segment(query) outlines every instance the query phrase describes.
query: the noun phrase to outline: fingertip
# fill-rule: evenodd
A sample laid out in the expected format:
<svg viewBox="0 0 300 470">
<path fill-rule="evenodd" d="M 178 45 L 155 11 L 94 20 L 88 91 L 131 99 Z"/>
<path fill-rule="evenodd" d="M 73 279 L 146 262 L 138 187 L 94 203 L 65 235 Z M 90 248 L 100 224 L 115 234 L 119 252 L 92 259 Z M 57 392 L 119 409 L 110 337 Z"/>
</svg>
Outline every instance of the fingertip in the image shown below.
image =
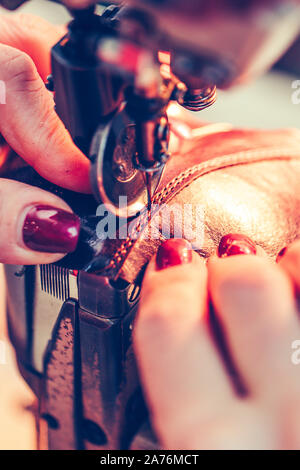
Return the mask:
<svg viewBox="0 0 300 470">
<path fill-rule="evenodd" d="M 0 262 L 8 264 L 44 264 L 57 261 L 76 248 L 79 236 L 80 223 L 79 219 L 65 202 L 56 196 L 41 189 L 6 179 L 1 180 L 1 198 L 3 203 L 0 208 Z"/>
<path fill-rule="evenodd" d="M 20 238 L 26 247 L 33 251 L 52 253 L 61 253 L 65 254 L 75 251 L 78 242 L 80 229 L 80 219 L 73 213 L 52 205 L 38 204 L 34 204 L 26 208 L 22 217 L 22 233 Z"/>
<path fill-rule="evenodd" d="M 183 239 L 170 239 L 163 242 L 158 249 L 155 259 L 155 267 L 157 271 L 160 271 L 172 267 L 191 263 L 193 258 L 192 255 L 192 246 L 187 240 Z"/>
<path fill-rule="evenodd" d="M 281 249 L 278 255 L 276 260 L 278 265 L 285 273 L 289 277 L 295 288 L 298 294 L 300 291 L 300 239 L 290 245 Z"/>
<path fill-rule="evenodd" d="M 270 259 L 268 255 L 264 249 L 259 245 L 255 244 L 247 235 L 241 234 L 230 233 L 222 237 L 216 250 L 207 260 L 207 264 L 210 265 L 219 259 L 226 259 L 235 256 L 241 257 L 248 256 L 256 256 L 261 257 L 266 259 Z"/>
<path fill-rule="evenodd" d="M 168 277 L 171 271 L 171 274 L 175 272 L 179 273 L 186 270 L 190 271 L 192 269 L 206 270 L 206 259 L 200 256 L 193 248 L 189 241 L 182 239 L 177 239 L 169 239 L 162 242 L 157 251 L 150 260 L 145 271 L 144 281 L 145 283 L 145 278 L 152 276 L 161 278 Z"/>
<path fill-rule="evenodd" d="M 256 255 L 257 249 L 255 243 L 246 235 L 238 233 L 229 233 L 221 238 L 218 246 L 217 253 L 219 258 L 225 258 L 230 256 L 243 255 Z"/>
</svg>

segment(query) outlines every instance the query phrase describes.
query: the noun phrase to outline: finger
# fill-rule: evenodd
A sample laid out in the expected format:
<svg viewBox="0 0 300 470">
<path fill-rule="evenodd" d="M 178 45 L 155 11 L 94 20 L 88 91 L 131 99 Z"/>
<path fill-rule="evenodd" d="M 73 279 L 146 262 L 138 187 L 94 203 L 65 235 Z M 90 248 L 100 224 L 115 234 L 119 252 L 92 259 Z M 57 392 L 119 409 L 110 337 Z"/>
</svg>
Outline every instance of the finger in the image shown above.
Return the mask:
<svg viewBox="0 0 300 470">
<path fill-rule="evenodd" d="M 42 264 L 56 261 L 67 253 L 75 250 L 79 234 L 79 219 L 72 212 L 68 205 L 56 196 L 40 189 L 17 182 L 5 179 L 0 179 L 0 262 L 10 264 Z"/>
<path fill-rule="evenodd" d="M 293 342 L 300 337 L 300 331 L 295 309 L 292 286 L 288 278 L 282 270 L 265 258 L 254 256 L 243 256 L 239 255 L 220 259 L 216 257 L 209 259 L 208 266 L 209 290 L 216 313 L 223 328 L 232 357 L 246 384 L 251 396 L 261 398 L 268 406 L 272 406 L 288 402 L 287 395 L 291 399 L 299 396 L 300 386 L 300 381 L 298 372 L 291 360 Z"/>
<path fill-rule="evenodd" d="M 153 259 L 148 268 L 143 282 L 140 307 L 134 331 L 135 349 L 141 375 L 157 432 L 167 448 L 190 448 L 201 441 L 201 445 L 213 438 L 213 430 L 210 436 L 202 436 L 199 442 L 199 429 L 205 429 L 207 423 L 219 419 L 233 402 L 233 392 L 211 338 L 206 320 L 207 299 L 206 268 L 198 255 L 194 253 L 187 254 L 189 249 L 187 243 L 182 240 L 169 240 L 163 244 L 158 253 L 156 264 Z M 162 270 L 156 268 L 168 265 L 172 267 Z M 183 261 L 183 265 L 171 266 Z"/>
<path fill-rule="evenodd" d="M 50 73 L 50 50 L 66 32 L 65 26 L 59 26 L 51 24 L 42 18 L 33 15 L 23 14 L 16 14 L 12 15 L 0 15 L 0 43 L 13 47 L 29 55 L 35 64 L 39 73 L 44 81 Z"/>
<path fill-rule="evenodd" d="M 63 2 L 67 7 L 75 9 L 83 9 L 88 7 L 97 3 L 97 0 L 63 0 Z M 120 0 L 116 0 L 115 3 L 118 3 L 119 1 Z"/>
<path fill-rule="evenodd" d="M 85 192 L 90 192 L 89 177 L 89 161 L 74 144 L 70 136 L 55 112 L 53 100 L 49 92 L 45 89 L 44 84 L 37 71 L 33 62 L 29 56 L 9 46 L 0 45 L 0 78 L 5 85 L 6 97 L 6 104 L 0 105 L 0 131 L 12 148 L 32 166 L 40 175 L 54 183 L 69 189 Z"/>
<path fill-rule="evenodd" d="M 279 265 L 288 275 L 292 281 L 295 286 L 298 293 L 300 292 L 300 239 L 282 250 L 279 254 L 277 260 Z"/>
</svg>

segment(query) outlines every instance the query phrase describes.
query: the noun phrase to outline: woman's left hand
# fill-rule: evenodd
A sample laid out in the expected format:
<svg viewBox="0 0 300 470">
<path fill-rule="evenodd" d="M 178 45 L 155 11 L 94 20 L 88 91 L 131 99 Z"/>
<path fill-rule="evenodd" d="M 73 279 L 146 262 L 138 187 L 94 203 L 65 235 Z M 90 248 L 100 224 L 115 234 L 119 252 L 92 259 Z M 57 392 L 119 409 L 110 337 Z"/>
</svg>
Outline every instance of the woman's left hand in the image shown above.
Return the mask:
<svg viewBox="0 0 300 470">
<path fill-rule="evenodd" d="M 190 245 L 184 240 L 168 240 L 162 244 L 155 259 L 150 262 L 143 282 L 139 312 L 134 331 L 134 344 L 142 380 L 154 427 L 164 448 L 177 449 L 300 449 L 300 324 L 295 297 L 300 288 L 300 240 L 289 247 L 280 259 L 277 265 L 266 257 L 260 248 L 256 247 L 248 237 L 230 235 L 222 241 L 219 251 L 220 257 L 212 257 L 207 264 L 192 250 Z M 208 298 L 210 300 L 227 346 L 227 350 L 247 394 L 239 395 L 224 364 L 224 356 L 220 351 L 220 343 L 212 333 Z"/>
</svg>

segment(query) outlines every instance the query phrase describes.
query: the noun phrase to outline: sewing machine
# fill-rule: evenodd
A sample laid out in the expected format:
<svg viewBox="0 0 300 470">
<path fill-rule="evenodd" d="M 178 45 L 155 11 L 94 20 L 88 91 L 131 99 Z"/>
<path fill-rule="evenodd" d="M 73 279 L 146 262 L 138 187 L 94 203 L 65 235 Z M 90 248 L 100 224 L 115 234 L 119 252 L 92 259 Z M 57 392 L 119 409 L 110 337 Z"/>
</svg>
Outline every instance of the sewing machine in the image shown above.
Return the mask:
<svg viewBox="0 0 300 470">
<path fill-rule="evenodd" d="M 31 266 L 6 266 L 9 332 L 16 351 L 21 373 L 37 395 L 39 403 L 37 423 L 40 447 L 52 449 L 145 449 L 160 448 L 150 425 L 132 349 L 131 336 L 138 304 L 142 273 L 132 283 L 125 280 L 116 268 L 115 257 L 123 243 L 119 235 L 125 225 L 151 213 L 152 201 L 166 164 L 171 157 L 169 146 L 170 129 L 167 112 L 170 103 L 175 102 L 192 111 L 201 111 L 215 102 L 217 88 L 225 89 L 260 72 L 274 61 L 274 41 L 280 36 L 280 49 L 284 50 L 298 31 L 299 22 L 294 20 L 298 2 L 282 2 L 189 1 L 171 0 L 153 1 L 132 1 L 109 5 L 99 11 L 92 6 L 82 10 L 70 9 L 73 19 L 68 26 L 68 32 L 53 48 L 51 54 L 52 72 L 45 85 L 54 96 L 56 110 L 76 144 L 90 160 L 93 196 L 80 195 L 58 188 L 41 178 L 30 168 L 17 171 L 10 176 L 53 192 L 64 198 L 81 218 L 81 235 L 77 251 L 54 265 Z M 99 231 L 99 224 L 105 215 L 98 209 L 104 207 L 116 220 L 115 238 Z M 15 8 L 24 2 L 5 0 L 1 5 Z"/>
</svg>

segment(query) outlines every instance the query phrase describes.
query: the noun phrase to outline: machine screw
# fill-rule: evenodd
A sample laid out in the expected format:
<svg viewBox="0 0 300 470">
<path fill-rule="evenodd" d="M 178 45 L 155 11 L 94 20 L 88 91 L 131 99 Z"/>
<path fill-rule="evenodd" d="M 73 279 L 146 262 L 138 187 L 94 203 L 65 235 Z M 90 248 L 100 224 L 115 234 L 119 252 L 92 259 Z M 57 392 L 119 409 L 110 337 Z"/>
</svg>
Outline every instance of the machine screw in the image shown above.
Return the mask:
<svg viewBox="0 0 300 470">
<path fill-rule="evenodd" d="M 217 96 L 216 87 L 214 86 L 209 88 L 201 89 L 189 89 L 183 94 L 181 94 L 178 100 L 179 104 L 191 111 L 195 112 L 200 111 L 214 104 L 216 100 Z"/>
<path fill-rule="evenodd" d="M 54 92 L 54 82 L 53 77 L 52 75 L 48 75 L 47 77 L 47 81 L 45 83 L 46 88 L 51 92 Z"/>
</svg>

